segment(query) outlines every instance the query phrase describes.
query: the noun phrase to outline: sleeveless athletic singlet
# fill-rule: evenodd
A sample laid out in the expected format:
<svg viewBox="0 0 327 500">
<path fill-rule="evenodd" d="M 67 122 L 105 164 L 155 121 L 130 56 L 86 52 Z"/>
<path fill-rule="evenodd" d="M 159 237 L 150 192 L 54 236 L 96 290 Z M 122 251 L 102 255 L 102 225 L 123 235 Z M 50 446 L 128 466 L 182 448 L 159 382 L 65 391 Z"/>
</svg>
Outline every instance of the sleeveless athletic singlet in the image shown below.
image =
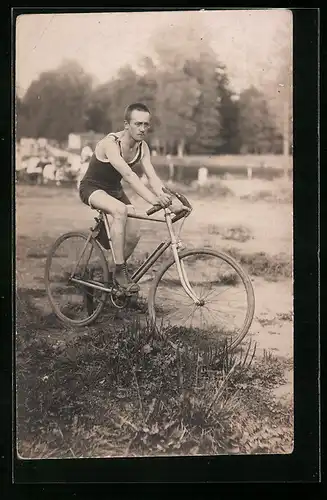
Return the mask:
<svg viewBox="0 0 327 500">
<path fill-rule="evenodd" d="M 121 185 L 122 176 L 114 167 L 110 162 L 103 162 L 97 158 L 94 151 L 87 170 L 81 182 L 81 185 L 86 184 L 90 186 L 110 192 L 120 192 L 122 188 Z M 127 162 L 130 167 L 132 167 L 141 160 L 143 153 L 143 142 L 140 142 L 138 149 L 134 158 L 131 162 Z M 121 157 L 122 155 L 122 150 L 119 138 L 115 133 L 109 134 L 115 138 L 119 146 Z"/>
</svg>

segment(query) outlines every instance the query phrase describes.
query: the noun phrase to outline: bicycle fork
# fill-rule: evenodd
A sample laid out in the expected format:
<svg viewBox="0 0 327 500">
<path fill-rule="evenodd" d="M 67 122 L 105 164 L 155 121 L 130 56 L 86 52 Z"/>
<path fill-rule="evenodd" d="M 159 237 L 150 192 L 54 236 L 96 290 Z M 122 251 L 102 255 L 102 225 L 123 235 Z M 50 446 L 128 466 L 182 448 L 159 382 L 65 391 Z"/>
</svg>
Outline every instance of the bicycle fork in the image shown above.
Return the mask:
<svg viewBox="0 0 327 500">
<path fill-rule="evenodd" d="M 194 292 L 189 282 L 183 262 L 179 259 L 178 249 L 181 243 L 180 240 L 177 239 L 172 227 L 172 223 L 170 217 L 166 215 L 167 224 L 171 239 L 172 245 L 171 243 L 172 250 L 180 280 L 183 287 L 187 295 L 193 300 L 196 305 L 204 305 L 203 300 L 200 300 Z"/>
</svg>

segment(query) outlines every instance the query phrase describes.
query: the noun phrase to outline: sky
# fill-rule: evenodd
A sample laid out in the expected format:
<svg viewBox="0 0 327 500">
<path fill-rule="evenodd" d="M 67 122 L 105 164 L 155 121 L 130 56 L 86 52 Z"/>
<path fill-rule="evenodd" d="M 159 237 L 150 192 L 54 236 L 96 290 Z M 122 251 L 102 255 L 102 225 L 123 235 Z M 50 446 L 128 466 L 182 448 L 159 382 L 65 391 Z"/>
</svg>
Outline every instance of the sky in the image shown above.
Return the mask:
<svg viewBox="0 0 327 500">
<path fill-rule="evenodd" d="M 98 83 L 103 83 L 114 77 L 120 67 L 126 64 L 136 64 L 141 56 L 150 55 L 150 38 L 160 29 L 166 29 L 175 24 L 187 22 L 188 18 L 200 19 L 205 30 L 212 40 L 212 46 L 222 63 L 226 65 L 232 89 L 238 92 L 252 84 L 259 85 L 263 79 L 272 78 L 276 69 L 275 56 L 279 41 L 278 30 L 283 29 L 287 31 L 291 45 L 292 14 L 287 9 L 247 10 L 231 10 L 146 12 L 38 14 L 26 14 L 18 17 L 16 23 L 16 86 L 18 95 L 22 96 L 33 80 L 37 79 L 41 72 L 57 68 L 64 59 L 74 59 L 82 65 L 85 71 L 91 74 Z"/>
</svg>

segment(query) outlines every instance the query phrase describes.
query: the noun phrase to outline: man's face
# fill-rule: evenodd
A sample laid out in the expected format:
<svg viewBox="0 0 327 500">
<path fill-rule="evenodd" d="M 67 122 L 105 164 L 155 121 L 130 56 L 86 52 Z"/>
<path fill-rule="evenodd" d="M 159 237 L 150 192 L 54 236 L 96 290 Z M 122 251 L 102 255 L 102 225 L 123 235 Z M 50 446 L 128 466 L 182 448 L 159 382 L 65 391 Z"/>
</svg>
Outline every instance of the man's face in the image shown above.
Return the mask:
<svg viewBox="0 0 327 500">
<path fill-rule="evenodd" d="M 149 129 L 150 125 L 150 114 L 147 112 L 137 110 L 133 110 L 131 114 L 130 122 L 125 122 L 125 127 L 129 132 L 132 138 L 136 141 L 140 141 L 145 138 Z"/>
</svg>

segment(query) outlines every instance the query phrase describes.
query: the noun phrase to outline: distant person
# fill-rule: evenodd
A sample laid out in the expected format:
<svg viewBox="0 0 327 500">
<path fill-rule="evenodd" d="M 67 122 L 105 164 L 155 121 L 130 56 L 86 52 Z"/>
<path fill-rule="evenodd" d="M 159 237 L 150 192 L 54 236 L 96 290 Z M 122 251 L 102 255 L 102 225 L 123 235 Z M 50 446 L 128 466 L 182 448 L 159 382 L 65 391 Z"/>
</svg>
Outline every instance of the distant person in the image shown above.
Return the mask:
<svg viewBox="0 0 327 500">
<path fill-rule="evenodd" d="M 26 158 L 23 157 L 20 153 L 21 152 L 16 152 L 15 165 L 16 182 L 20 182 L 23 181 L 26 175 L 27 165 Z"/>
<path fill-rule="evenodd" d="M 41 162 L 39 157 L 35 155 L 28 157 L 27 164 L 26 173 L 30 182 L 38 184 L 42 183 L 42 181 L 40 181 L 40 177 L 42 177 L 42 173 L 43 169 L 42 170 Z"/>
<path fill-rule="evenodd" d="M 55 176 L 56 170 L 55 159 L 52 157 L 51 156 L 48 160 L 48 162 L 45 166 L 43 170 L 43 183 L 48 185 L 49 181 L 51 182 L 55 181 Z"/>
<path fill-rule="evenodd" d="M 56 184 L 58 187 L 61 186 L 61 185 L 65 178 L 65 173 L 64 166 L 59 159 L 56 162 L 55 176 Z"/>
<path fill-rule="evenodd" d="M 140 196 L 151 205 L 160 205 L 167 208 L 171 203 L 171 196 L 165 191 L 165 187 L 157 175 L 151 162 L 150 151 L 145 139 L 150 126 L 150 111 L 144 104 L 136 103 L 128 106 L 125 111 L 124 118 L 124 129 L 115 133 L 110 133 L 98 142 L 86 172 L 80 183 L 79 191 L 81 200 L 92 208 L 99 209 L 112 216 L 111 232 L 115 266 L 114 265 L 113 280 L 123 289 L 134 292 L 139 290 L 138 285 L 131 280 L 126 267 L 126 261 L 134 250 L 140 238 L 139 223 L 134 219 L 127 220 L 127 213 L 135 213 L 135 209 L 123 189 L 121 183 L 122 179 Z M 150 189 L 143 183 L 133 169 L 136 163 L 140 163 L 148 180 Z"/>
<path fill-rule="evenodd" d="M 68 162 L 70 166 L 70 174 L 72 178 L 76 183 L 77 189 L 79 188 L 79 184 L 80 180 L 79 178 L 81 169 L 81 160 L 80 155 L 74 154 L 70 154 L 68 158 Z"/>
</svg>

